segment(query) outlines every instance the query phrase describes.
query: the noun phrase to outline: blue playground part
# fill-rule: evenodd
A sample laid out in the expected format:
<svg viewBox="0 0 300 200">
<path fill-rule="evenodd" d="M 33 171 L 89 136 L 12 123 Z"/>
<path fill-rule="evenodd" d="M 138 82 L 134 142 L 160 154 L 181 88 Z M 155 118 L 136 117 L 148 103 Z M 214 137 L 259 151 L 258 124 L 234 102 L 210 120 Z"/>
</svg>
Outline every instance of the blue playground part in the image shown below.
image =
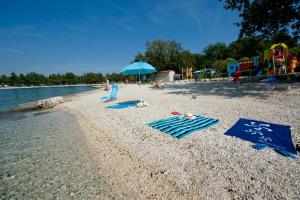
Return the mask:
<svg viewBox="0 0 300 200">
<path fill-rule="evenodd" d="M 259 72 L 255 75 L 258 76 L 262 75 L 262 70 L 258 71 Z"/>
<path fill-rule="evenodd" d="M 179 116 L 180 117 L 176 116 L 175 117 L 171 117 L 169 118 L 151 122 L 146 124 L 153 128 L 157 129 L 178 139 L 180 139 L 196 131 L 208 128 L 218 123 L 220 121 L 217 119 L 208 118 L 201 116 L 194 116 L 197 118 L 193 119 L 182 118 Z"/>
<path fill-rule="evenodd" d="M 237 68 L 241 67 L 239 66 L 241 65 L 235 62 L 229 62 L 227 65 L 228 77 L 233 77 L 231 75 L 233 74 L 231 73 L 236 73 L 237 72 Z"/>
<path fill-rule="evenodd" d="M 117 84 L 113 84 L 109 94 L 108 96 L 104 96 L 99 99 L 105 101 L 110 100 L 116 100 L 117 92 L 118 94 L 118 89 L 119 89 Z"/>
</svg>

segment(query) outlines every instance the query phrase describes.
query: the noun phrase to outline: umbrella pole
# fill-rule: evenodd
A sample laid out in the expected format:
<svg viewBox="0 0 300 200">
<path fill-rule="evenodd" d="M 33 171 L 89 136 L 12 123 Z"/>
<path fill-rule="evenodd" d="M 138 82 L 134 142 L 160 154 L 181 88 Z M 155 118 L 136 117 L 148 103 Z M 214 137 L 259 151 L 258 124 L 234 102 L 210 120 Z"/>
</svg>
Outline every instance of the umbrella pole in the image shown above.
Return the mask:
<svg viewBox="0 0 300 200">
<path fill-rule="evenodd" d="M 140 73 L 139 71 L 139 82 L 141 85 L 141 80 Z"/>
</svg>

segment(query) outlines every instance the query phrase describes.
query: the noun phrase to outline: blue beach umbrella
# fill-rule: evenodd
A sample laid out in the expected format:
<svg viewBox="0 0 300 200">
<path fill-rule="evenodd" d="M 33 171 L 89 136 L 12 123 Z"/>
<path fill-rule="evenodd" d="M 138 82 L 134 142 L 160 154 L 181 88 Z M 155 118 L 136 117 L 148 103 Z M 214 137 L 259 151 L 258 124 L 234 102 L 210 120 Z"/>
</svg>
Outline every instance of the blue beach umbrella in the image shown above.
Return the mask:
<svg viewBox="0 0 300 200">
<path fill-rule="evenodd" d="M 157 71 L 156 70 L 152 65 L 151 65 L 145 62 L 143 62 L 139 61 L 141 62 L 136 62 L 126 66 L 121 72 L 122 74 L 127 75 L 139 75 L 140 78 L 140 75 L 151 74 Z"/>
</svg>

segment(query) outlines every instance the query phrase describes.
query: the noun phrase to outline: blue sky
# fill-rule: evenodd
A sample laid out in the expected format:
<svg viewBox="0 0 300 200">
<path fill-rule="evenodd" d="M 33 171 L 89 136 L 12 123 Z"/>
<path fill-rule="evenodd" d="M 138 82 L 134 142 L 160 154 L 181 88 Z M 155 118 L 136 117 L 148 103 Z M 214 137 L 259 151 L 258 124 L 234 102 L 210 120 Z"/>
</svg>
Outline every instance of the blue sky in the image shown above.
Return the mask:
<svg viewBox="0 0 300 200">
<path fill-rule="evenodd" d="M 238 14 L 223 9 L 223 4 L 217 0 L 100 0 L 94 1 L 82 0 L 0 0 L 0 74 L 7 74 L 13 71 L 17 73 L 26 73 L 32 71 L 45 74 L 54 73 L 63 73 L 71 71 L 79 75 L 85 72 L 100 72 L 105 73 L 118 72 L 131 61 L 138 52 L 145 52 L 145 42 L 156 39 L 175 40 L 182 44 L 183 48 L 188 49 L 193 52 L 201 52 L 208 44 L 215 43 L 219 41 L 227 44 L 236 39 L 238 35 L 238 29 L 233 23 L 238 21 Z"/>
</svg>

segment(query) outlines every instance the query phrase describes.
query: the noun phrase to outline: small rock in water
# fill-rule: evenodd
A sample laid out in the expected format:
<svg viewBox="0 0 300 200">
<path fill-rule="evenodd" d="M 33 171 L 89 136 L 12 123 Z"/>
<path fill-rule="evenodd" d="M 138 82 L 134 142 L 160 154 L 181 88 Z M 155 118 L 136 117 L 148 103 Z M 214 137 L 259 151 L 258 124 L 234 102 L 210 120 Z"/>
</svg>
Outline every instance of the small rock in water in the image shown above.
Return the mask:
<svg viewBox="0 0 300 200">
<path fill-rule="evenodd" d="M 64 101 L 63 97 L 59 96 L 57 97 L 55 97 L 41 100 L 37 102 L 37 107 L 42 108 L 51 108 L 59 104 L 64 102 Z"/>
</svg>

